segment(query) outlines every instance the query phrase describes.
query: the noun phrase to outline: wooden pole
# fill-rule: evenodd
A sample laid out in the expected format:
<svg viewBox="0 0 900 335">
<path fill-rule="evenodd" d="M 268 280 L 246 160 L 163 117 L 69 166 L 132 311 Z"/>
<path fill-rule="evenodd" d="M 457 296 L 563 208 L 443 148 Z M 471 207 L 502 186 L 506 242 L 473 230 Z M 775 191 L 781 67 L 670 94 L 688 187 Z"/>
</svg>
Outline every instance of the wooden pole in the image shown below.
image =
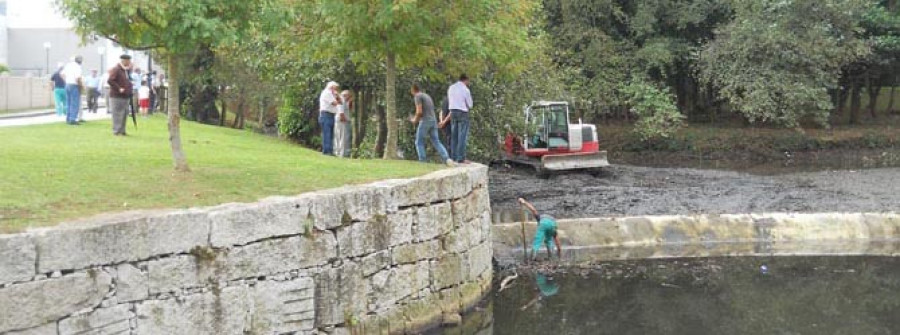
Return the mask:
<svg viewBox="0 0 900 335">
<path fill-rule="evenodd" d="M 522 217 L 520 221 L 523 250 L 523 262 L 524 264 L 528 264 L 528 256 L 527 243 L 524 223 L 527 217 L 527 212 L 526 214 L 525 209 L 522 209 Z"/>
</svg>

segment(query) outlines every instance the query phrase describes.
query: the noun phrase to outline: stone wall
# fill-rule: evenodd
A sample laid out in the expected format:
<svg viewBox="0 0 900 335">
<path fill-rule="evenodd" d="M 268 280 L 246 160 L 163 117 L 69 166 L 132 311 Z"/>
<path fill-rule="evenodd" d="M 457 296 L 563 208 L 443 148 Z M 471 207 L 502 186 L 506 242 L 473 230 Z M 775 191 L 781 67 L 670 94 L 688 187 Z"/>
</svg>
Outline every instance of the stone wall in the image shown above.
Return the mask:
<svg viewBox="0 0 900 335">
<path fill-rule="evenodd" d="M 216 207 L 162 212 L 142 212 L 107 216 L 14 235 L 0 235 L 0 334 L 301 334 L 324 333 L 335 334 L 412 333 L 441 323 L 444 318 L 459 319 L 457 314 L 478 302 L 489 289 L 492 276 L 490 214 L 486 166 L 475 165 L 436 172 L 420 178 L 386 181 L 305 194 L 294 197 L 272 197 L 253 204 L 229 204 Z"/>
<path fill-rule="evenodd" d="M 676 215 L 612 218 L 592 218 L 559 220 L 559 236 L 564 249 L 564 258 L 573 263 L 597 260 L 684 257 L 744 256 L 757 255 L 900 255 L 900 215 L 891 213 L 764 213 L 760 214 L 709 215 L 680 216 Z M 523 260 L 521 223 L 512 223 L 493 226 L 494 257 L 502 264 L 516 263 Z M 534 222 L 525 224 L 526 238 L 530 249 L 535 227 Z"/>
</svg>

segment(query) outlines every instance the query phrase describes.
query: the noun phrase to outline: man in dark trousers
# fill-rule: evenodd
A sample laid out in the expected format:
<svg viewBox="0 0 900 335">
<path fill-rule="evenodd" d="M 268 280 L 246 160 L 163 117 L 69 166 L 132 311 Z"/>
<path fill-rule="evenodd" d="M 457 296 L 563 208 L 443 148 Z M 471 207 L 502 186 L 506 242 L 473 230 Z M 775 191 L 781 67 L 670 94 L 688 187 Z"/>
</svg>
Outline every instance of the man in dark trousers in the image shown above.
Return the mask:
<svg viewBox="0 0 900 335">
<path fill-rule="evenodd" d="M 126 136 L 126 131 L 127 117 L 133 94 L 133 84 L 131 80 L 131 55 L 123 54 L 120 58 L 120 62 L 110 69 L 108 75 L 108 82 L 110 89 L 110 106 L 108 107 L 112 115 L 112 128 L 115 136 Z"/>
<path fill-rule="evenodd" d="M 552 257 L 552 247 L 556 249 L 558 258 L 561 258 L 561 248 L 558 237 L 557 226 L 557 222 L 552 216 L 544 214 L 540 214 L 534 206 L 523 198 L 518 198 L 518 202 L 527 208 L 538 221 L 538 225 L 535 234 L 532 247 L 532 259 L 536 259 L 542 244 L 546 246 L 548 254 L 548 257 Z"/>
</svg>

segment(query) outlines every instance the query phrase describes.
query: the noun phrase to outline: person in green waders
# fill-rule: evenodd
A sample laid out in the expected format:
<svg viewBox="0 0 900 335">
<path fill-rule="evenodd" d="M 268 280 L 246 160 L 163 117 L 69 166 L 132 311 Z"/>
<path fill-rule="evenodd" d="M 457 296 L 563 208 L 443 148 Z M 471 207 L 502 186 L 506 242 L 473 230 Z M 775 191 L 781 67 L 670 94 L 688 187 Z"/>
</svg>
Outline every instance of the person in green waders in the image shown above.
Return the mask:
<svg viewBox="0 0 900 335">
<path fill-rule="evenodd" d="M 548 258 L 552 258 L 552 250 L 554 246 L 557 252 L 557 257 L 561 260 L 561 248 L 558 237 L 556 220 L 552 216 L 545 214 L 541 214 L 536 210 L 534 206 L 523 198 L 518 198 L 519 203 L 526 207 L 533 215 L 537 219 L 538 223 L 532 247 L 532 259 L 536 260 L 541 246 L 542 244 L 546 246 L 548 255 Z"/>
</svg>

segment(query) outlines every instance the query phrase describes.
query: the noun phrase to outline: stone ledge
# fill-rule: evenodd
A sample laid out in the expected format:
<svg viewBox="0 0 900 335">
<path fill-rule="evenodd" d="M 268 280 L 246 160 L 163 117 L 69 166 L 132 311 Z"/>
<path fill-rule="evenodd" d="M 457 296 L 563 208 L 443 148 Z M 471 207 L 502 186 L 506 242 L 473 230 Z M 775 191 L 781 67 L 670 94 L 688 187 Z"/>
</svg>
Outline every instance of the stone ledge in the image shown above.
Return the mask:
<svg viewBox="0 0 900 335">
<path fill-rule="evenodd" d="M 30 235 L 22 234 L 17 235 L 0 235 L 0 284 L 19 281 L 25 281 L 31 279 L 35 274 L 37 258 L 37 254 L 35 245 Z"/>
<path fill-rule="evenodd" d="M 160 255 L 186 252 L 199 245 L 208 245 L 209 221 L 206 211 L 200 210 L 187 210 L 141 217 L 125 221 L 118 221 L 81 224 L 70 224 L 59 227 L 48 228 L 33 232 L 38 252 L 38 273 L 48 273 L 53 271 L 81 269 L 97 265 L 114 264 L 129 261 L 137 261 Z"/>
<path fill-rule="evenodd" d="M 608 250 L 594 250 L 596 257 L 637 258 L 684 256 L 748 255 L 759 254 L 870 254 L 897 253 L 898 251 L 885 250 L 880 242 L 900 240 L 900 214 L 894 213 L 765 213 L 759 214 L 624 217 L 620 218 L 595 218 L 558 220 L 560 239 L 567 254 L 586 256 L 590 253 L 580 249 L 591 248 Z M 515 262 L 522 259 L 522 240 L 520 223 L 493 225 L 494 256 L 507 262 Z M 535 227 L 535 222 L 525 223 L 527 245 L 530 249 Z M 614 252 L 613 248 L 630 248 L 632 254 Z"/>
<path fill-rule="evenodd" d="M 458 311 L 478 301 L 486 288 L 481 281 L 490 280 L 490 229 L 490 216 L 487 187 L 487 167 L 477 165 L 439 171 L 420 178 L 387 181 L 315 192 L 291 197 L 272 197 L 250 204 L 230 204 L 198 209 L 167 211 L 140 211 L 107 215 L 0 238 L 0 334 L 65 334 L 129 332 L 135 334 L 208 333 L 222 334 L 316 332 L 349 331 L 356 323 L 376 318 L 395 331 L 406 331 L 439 323 L 448 310 Z"/>
</svg>

